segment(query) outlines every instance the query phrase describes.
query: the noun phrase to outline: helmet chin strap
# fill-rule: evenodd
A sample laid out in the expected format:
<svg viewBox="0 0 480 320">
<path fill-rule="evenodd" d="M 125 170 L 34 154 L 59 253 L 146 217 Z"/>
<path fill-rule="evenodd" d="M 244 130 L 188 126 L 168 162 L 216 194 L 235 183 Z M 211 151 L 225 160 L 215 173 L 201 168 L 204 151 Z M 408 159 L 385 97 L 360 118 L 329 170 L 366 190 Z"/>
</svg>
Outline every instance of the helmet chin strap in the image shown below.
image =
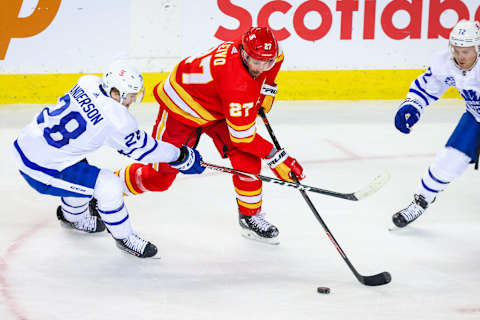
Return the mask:
<svg viewBox="0 0 480 320">
<path fill-rule="evenodd" d="M 126 98 L 126 94 L 121 92 L 120 93 L 120 89 L 119 92 L 120 104 L 124 105 L 123 104 L 123 102 L 124 102 Z"/>
</svg>

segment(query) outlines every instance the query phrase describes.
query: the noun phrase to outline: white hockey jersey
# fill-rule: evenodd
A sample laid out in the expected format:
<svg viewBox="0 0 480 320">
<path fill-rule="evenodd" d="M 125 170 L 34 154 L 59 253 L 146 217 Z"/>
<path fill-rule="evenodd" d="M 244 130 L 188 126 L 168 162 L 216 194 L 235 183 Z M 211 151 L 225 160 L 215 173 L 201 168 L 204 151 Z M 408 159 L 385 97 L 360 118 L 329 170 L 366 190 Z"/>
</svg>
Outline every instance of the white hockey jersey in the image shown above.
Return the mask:
<svg viewBox="0 0 480 320">
<path fill-rule="evenodd" d="M 138 161 L 146 163 L 175 161 L 181 153 L 178 148 L 168 143 L 157 141 L 144 131 L 139 129 L 136 119 L 129 113 L 127 108 L 108 96 L 101 87 L 101 78 L 91 75 L 81 76 L 76 85 L 69 92 L 59 99 L 57 105 L 45 107 L 21 132 L 15 143 L 26 158 L 30 168 L 36 165 L 41 167 L 60 171 L 84 159 L 86 155 L 93 152 L 104 145 L 111 146 L 121 153 Z M 18 150 L 14 150 L 14 156 L 20 170 L 26 166 L 25 160 L 20 155 Z"/>
<path fill-rule="evenodd" d="M 464 71 L 457 67 L 453 59 L 450 51 L 447 50 L 440 53 L 434 58 L 433 62 L 426 72 L 413 81 L 406 99 L 401 106 L 405 104 L 413 104 L 422 113 L 424 108 L 440 98 L 449 87 L 455 87 L 464 99 L 466 103 L 466 109 L 473 115 L 477 122 L 480 122 L 480 64 L 478 61 L 470 71 Z"/>
</svg>

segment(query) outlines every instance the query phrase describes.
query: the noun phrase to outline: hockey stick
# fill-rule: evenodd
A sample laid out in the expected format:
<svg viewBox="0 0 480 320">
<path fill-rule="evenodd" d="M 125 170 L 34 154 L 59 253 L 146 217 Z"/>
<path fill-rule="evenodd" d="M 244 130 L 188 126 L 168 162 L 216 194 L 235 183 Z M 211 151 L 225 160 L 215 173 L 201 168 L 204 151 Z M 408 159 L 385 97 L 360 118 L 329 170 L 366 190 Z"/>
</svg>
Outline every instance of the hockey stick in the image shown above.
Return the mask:
<svg viewBox="0 0 480 320">
<path fill-rule="evenodd" d="M 354 201 L 360 200 L 376 192 L 388 181 L 389 177 L 388 173 L 384 172 L 379 175 L 363 188 L 353 193 L 342 193 L 305 185 L 298 183 L 294 183 L 275 178 L 265 176 L 246 172 L 205 162 L 201 160 L 201 165 L 207 168 L 227 173 L 234 174 L 253 179 L 290 187 L 300 190 L 308 191 L 343 199 Z"/>
<path fill-rule="evenodd" d="M 389 272 L 384 272 L 369 276 L 364 276 L 358 273 L 334 237 L 314 206 L 310 199 L 305 191 L 300 189 L 300 192 L 312 211 L 315 216 L 319 222 L 322 226 L 330 240 L 335 247 L 359 282 L 365 285 L 370 286 L 376 286 L 388 284 L 391 280 L 391 276 Z M 280 145 L 274 134 L 272 129 L 264 112 L 263 108 L 259 108 L 259 112 L 275 146 L 279 150 L 281 149 Z M 294 181 L 298 183 L 298 180 L 296 176 L 293 176 Z"/>
</svg>

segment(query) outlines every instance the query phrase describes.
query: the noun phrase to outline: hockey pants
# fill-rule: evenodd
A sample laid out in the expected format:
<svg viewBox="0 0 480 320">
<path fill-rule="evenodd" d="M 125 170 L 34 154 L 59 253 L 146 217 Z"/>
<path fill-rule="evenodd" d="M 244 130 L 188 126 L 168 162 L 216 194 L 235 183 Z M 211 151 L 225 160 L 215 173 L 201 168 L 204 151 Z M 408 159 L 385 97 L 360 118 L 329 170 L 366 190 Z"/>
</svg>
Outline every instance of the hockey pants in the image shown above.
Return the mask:
<svg viewBox="0 0 480 320">
<path fill-rule="evenodd" d="M 200 136 L 204 133 L 211 138 L 222 158 L 228 158 L 233 168 L 239 170 L 259 174 L 261 169 L 261 159 L 253 155 L 240 150 L 231 142 L 225 121 L 219 121 L 206 127 L 197 127 L 189 126 L 177 120 L 169 113 L 165 107 L 161 106 L 152 134 L 155 139 L 168 142 L 178 147 L 185 145 L 194 147 L 198 144 Z M 165 163 L 146 164 L 134 163 L 116 172 L 125 183 L 124 193 L 129 194 L 140 194 L 147 191 L 165 191 L 171 186 L 175 179 L 178 171 Z M 234 175 L 232 179 L 236 194 L 236 200 L 240 213 L 250 216 L 260 212 L 262 203 L 262 182 L 259 180 L 247 179 Z"/>
</svg>

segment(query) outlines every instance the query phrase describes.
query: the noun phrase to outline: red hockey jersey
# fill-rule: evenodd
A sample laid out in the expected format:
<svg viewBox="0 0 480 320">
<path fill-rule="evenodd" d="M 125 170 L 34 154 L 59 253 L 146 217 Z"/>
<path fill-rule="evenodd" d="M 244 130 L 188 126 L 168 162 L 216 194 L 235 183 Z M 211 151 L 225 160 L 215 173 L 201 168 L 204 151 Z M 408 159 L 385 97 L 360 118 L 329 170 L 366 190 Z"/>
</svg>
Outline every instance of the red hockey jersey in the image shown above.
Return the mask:
<svg viewBox="0 0 480 320">
<path fill-rule="evenodd" d="M 207 126 L 219 120 L 225 119 L 232 142 L 243 151 L 253 154 L 261 158 L 265 158 L 274 146 L 256 133 L 256 118 L 258 109 L 265 98 L 260 92 L 263 83 L 274 85 L 275 79 L 283 61 L 282 51 L 271 69 L 261 74 L 255 79 L 251 77 L 243 63 L 240 55 L 241 41 L 235 42 L 225 42 L 197 56 L 191 56 L 181 61 L 173 70 L 165 81 L 156 85 L 154 89 L 154 95 L 157 101 L 164 103 L 170 111 L 170 114 L 183 123 L 196 127 L 202 127 Z"/>
</svg>

